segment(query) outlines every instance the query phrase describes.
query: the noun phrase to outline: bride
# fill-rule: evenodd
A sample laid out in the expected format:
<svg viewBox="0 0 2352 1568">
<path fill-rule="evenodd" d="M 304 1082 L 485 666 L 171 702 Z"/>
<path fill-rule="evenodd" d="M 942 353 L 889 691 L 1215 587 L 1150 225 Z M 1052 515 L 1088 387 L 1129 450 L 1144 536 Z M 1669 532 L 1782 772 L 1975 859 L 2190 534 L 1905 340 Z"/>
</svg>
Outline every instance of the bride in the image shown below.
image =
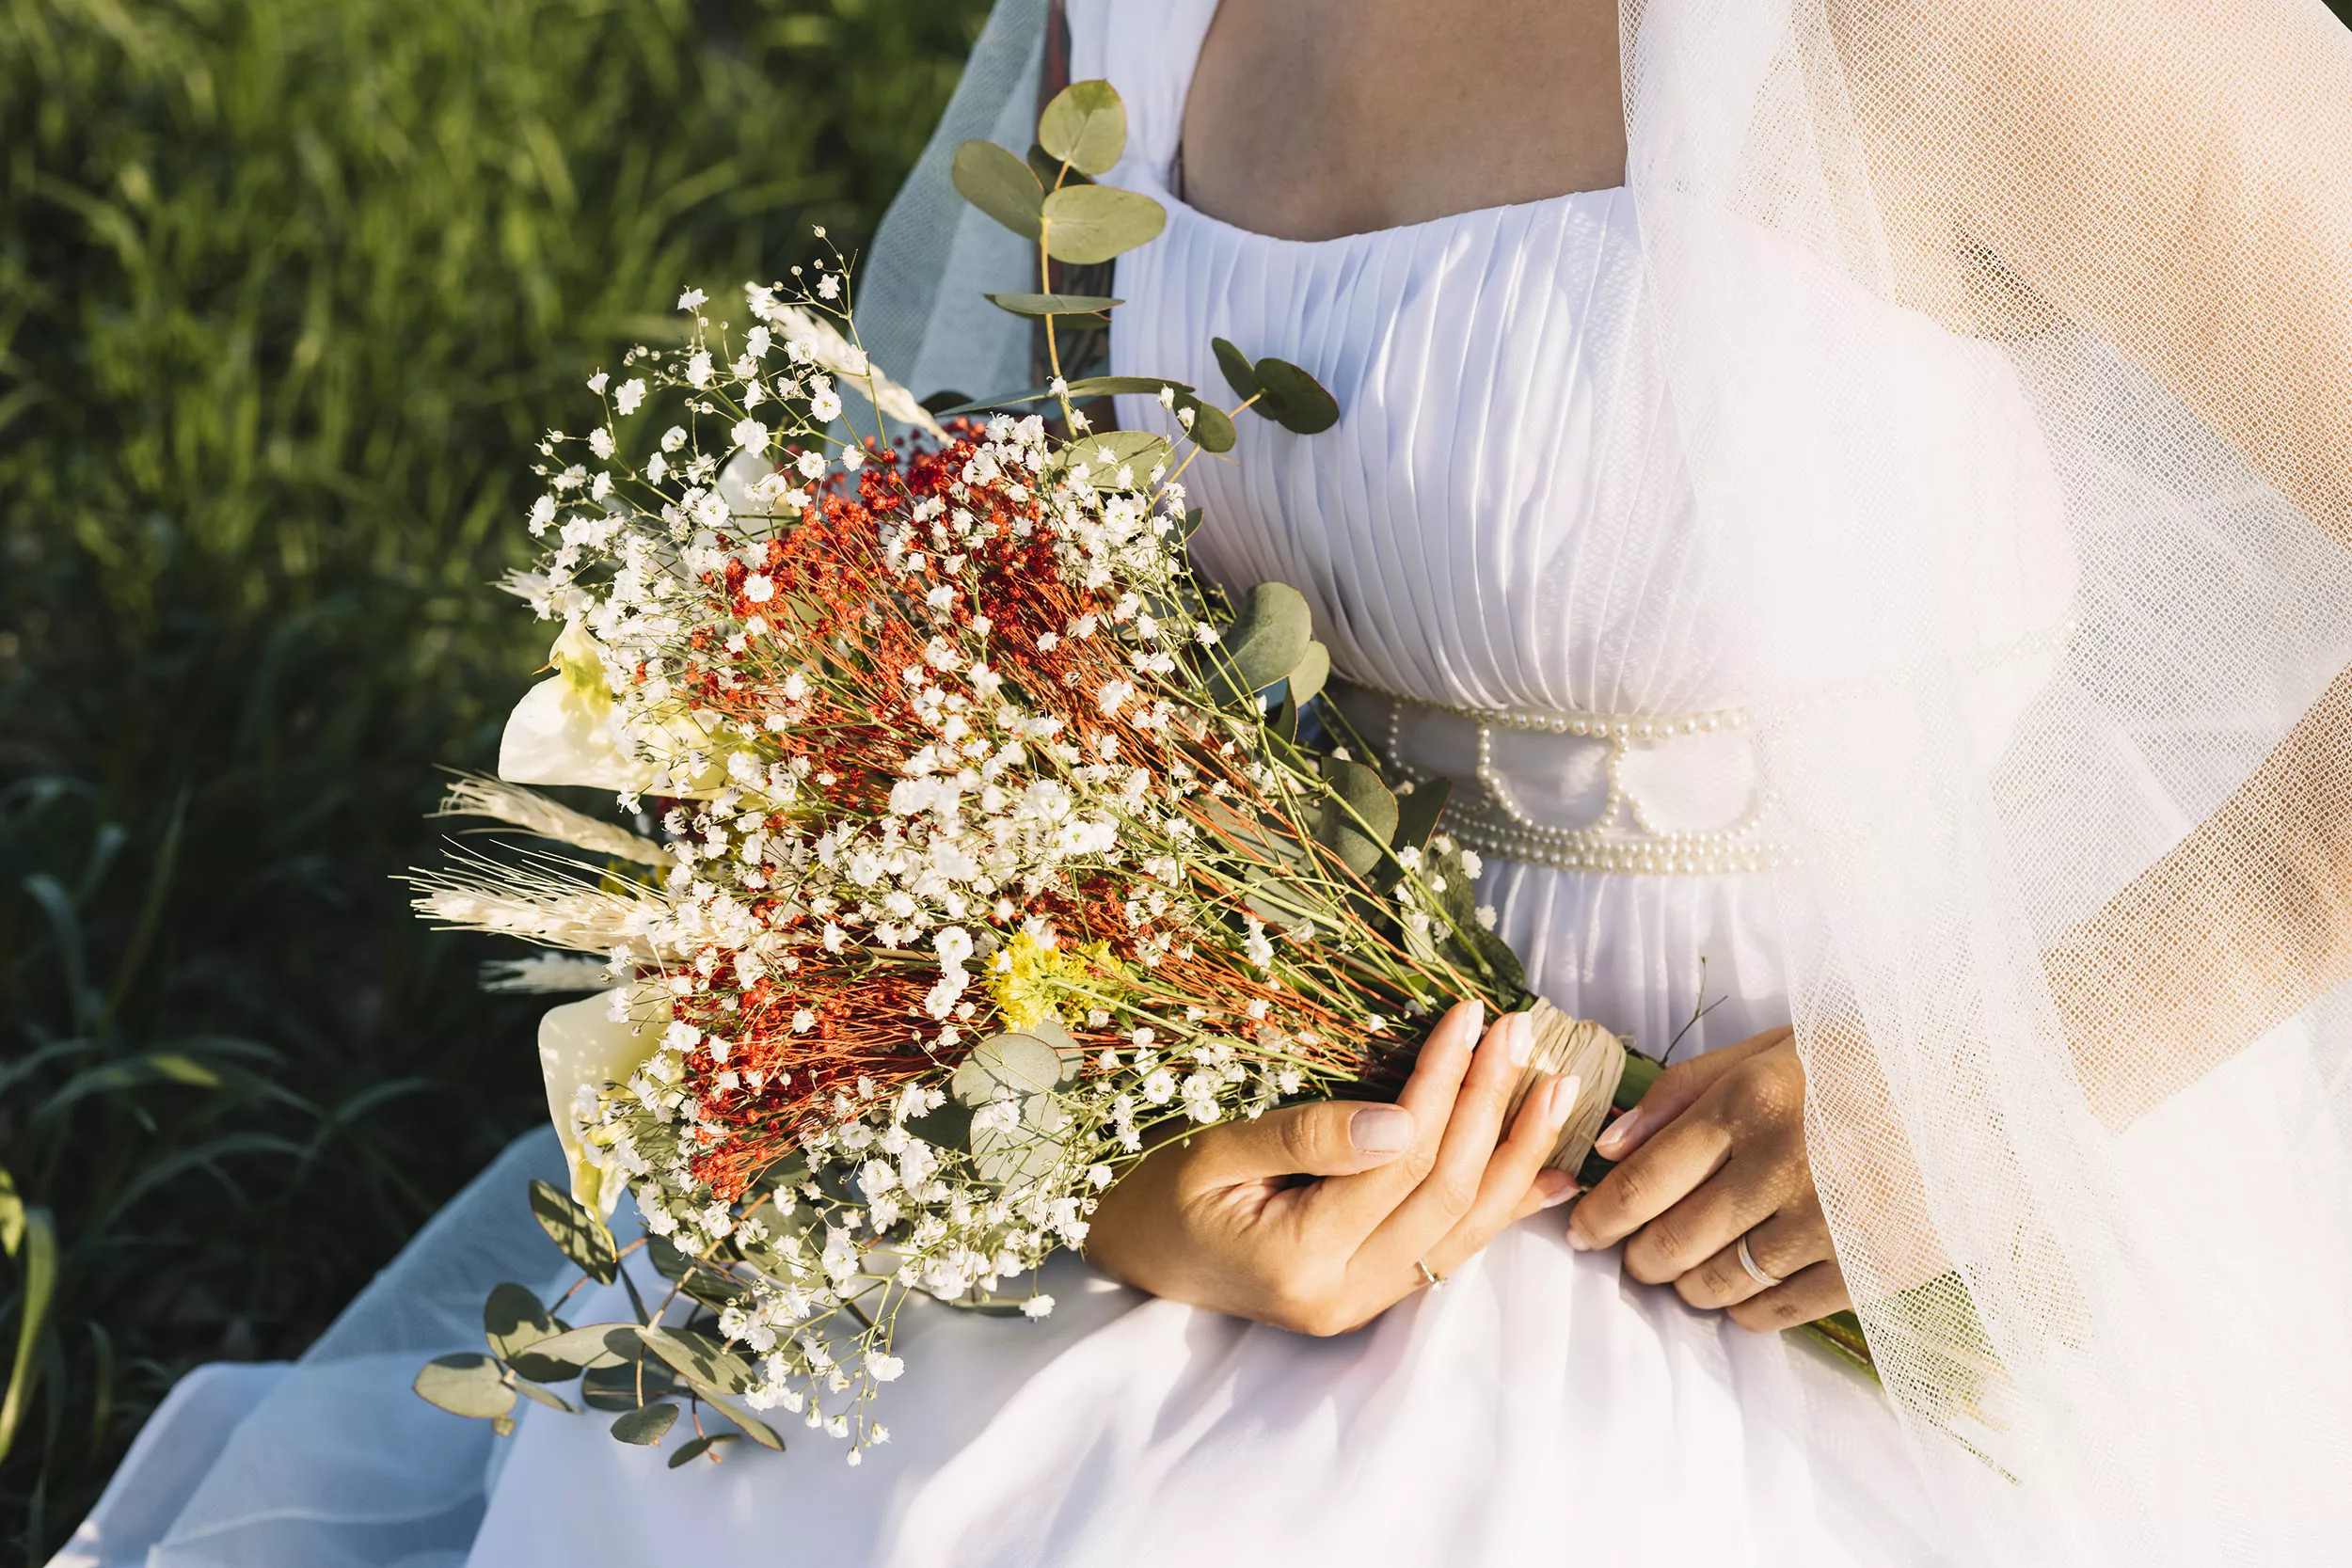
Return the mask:
<svg viewBox="0 0 2352 1568">
<path fill-rule="evenodd" d="M 1106 77 L 1132 115 L 1120 182 L 1166 206 L 1163 236 L 1119 261 L 1113 367 L 1217 386 L 1211 335 L 1306 366 L 1345 410 L 1319 437 L 1247 421 L 1240 451 L 1196 481 L 1207 575 L 1299 585 L 1344 679 L 1336 699 L 1399 771 L 1456 780 L 1449 827 L 1486 858 L 1481 894 L 1544 995 L 1678 1061 L 1602 1148 L 1619 1166 L 1586 1195 L 1495 1152 L 1512 1023 L 1449 1014 L 1399 1107 L 1307 1106 L 1152 1155 L 1104 1200 L 1089 1251 L 1047 1269 L 1059 1309 L 1038 1324 L 909 1311 L 892 1443 L 846 1470 L 821 1439 L 675 1472 L 587 1420 L 534 1411 L 501 1443 L 407 1394 L 421 1355 L 472 1345 L 475 1304 L 527 1252 L 517 1173 L 551 1161 L 548 1139 L 519 1145 L 433 1226 L 296 1370 L 183 1386 L 63 1562 L 538 1565 L 721 1559 L 816 1564 L 2325 1562 L 2352 1541 L 2352 1024 L 2337 989 L 2352 955 L 2352 40 L 2310 0 L 1002 0 L 930 151 L 883 227 L 860 308 L 876 358 L 926 392 L 1024 385 L 1027 343 L 969 302 L 1022 274 L 1018 242 L 957 214 L 945 164 L 966 136 L 1024 143 L 1041 83 Z M 1852 1305 L 1868 1331 L 1875 1380 L 1784 1329 Z"/>
</svg>

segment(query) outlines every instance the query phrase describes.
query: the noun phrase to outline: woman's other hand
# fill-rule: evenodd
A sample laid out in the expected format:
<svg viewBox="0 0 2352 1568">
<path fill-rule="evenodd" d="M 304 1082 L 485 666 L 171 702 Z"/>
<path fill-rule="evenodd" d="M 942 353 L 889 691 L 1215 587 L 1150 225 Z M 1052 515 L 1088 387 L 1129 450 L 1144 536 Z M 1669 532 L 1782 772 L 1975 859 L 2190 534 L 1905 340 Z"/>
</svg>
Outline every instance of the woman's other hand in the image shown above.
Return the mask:
<svg viewBox="0 0 2352 1568">
<path fill-rule="evenodd" d="M 1786 1329 L 1851 1306 L 1812 1178 L 1804 1126 L 1804 1074 L 1791 1030 L 1784 1027 L 1668 1068 L 1636 1108 L 1606 1129 L 1595 1151 L 1620 1164 L 1579 1203 L 1568 1228 L 1571 1244 L 1584 1250 L 1624 1243 L 1626 1272 L 1647 1283 L 1670 1283 L 1693 1307 L 1726 1309 L 1741 1326 L 1759 1331 Z M 1742 1236 L 1756 1268 L 1781 1282 L 1770 1287 L 1753 1277 L 1738 1255 Z"/>
<path fill-rule="evenodd" d="M 1576 1099 L 1578 1081 L 1554 1075 L 1534 1085 L 1504 1135 L 1504 1111 L 1529 1052 L 1533 1032 L 1524 1015 L 1507 1015 L 1479 1037 L 1484 1007 L 1468 1002 L 1451 1009 L 1433 1032 L 1396 1103 L 1332 1102 L 1294 1106 L 1192 1132 L 1150 1152 L 1106 1195 L 1093 1216 L 1087 1255 L 1117 1277 L 1154 1294 L 1311 1335 L 1353 1330 L 1426 1283 L 1422 1268 L 1441 1278 L 1485 1245 L 1503 1225 L 1575 1194 L 1573 1178 L 1543 1165 Z"/>
</svg>

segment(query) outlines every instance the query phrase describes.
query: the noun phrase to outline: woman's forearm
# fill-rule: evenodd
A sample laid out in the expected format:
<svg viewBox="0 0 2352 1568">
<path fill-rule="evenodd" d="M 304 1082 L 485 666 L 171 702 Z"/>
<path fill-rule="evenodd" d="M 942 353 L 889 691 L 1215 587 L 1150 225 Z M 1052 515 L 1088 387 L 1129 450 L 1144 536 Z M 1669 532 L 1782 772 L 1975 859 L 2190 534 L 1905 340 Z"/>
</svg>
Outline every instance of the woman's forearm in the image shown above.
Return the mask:
<svg viewBox="0 0 2352 1568">
<path fill-rule="evenodd" d="M 2048 973 L 2084 1090 L 2106 1125 L 2122 1127 L 2352 975 L 2352 670 L 2336 678 L 2256 773 L 2216 813 L 2047 955 Z"/>
</svg>

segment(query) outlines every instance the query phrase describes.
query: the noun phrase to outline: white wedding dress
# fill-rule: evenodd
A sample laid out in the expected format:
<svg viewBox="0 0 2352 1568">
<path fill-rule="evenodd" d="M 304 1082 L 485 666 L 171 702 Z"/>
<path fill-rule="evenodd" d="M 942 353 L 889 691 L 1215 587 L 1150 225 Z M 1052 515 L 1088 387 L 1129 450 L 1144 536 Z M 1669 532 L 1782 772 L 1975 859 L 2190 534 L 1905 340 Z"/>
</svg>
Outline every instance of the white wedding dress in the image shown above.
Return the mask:
<svg viewBox="0 0 2352 1568">
<path fill-rule="evenodd" d="M 849 1469 L 833 1439 L 787 1426 L 790 1450 L 664 1470 L 664 1452 L 612 1442 L 605 1421 L 524 1406 L 511 1440 L 422 1405 L 405 1386 L 424 1353 L 468 1347 L 464 1335 L 415 1328 L 374 1348 L 342 1340 L 299 1402 L 189 1396 L 166 1408 L 140 1449 L 181 1507 L 131 1519 L 140 1461 L 67 1560 L 113 1563 L 157 1536 L 156 1567 L 305 1560 L 550 1568 L 695 1560 L 850 1568 L 1261 1565 L 1905 1564 L 1941 1561 L 1898 1427 L 1874 1384 L 1803 1338 L 1756 1337 L 1625 1275 L 1618 1255 L 1572 1252 L 1558 1210 L 1516 1226 L 1450 1279 L 1352 1336 L 1317 1341 L 1142 1296 L 1066 1258 L 1047 1271 L 1058 1309 L 1034 1324 L 917 1307 L 901 1320 L 905 1378 L 884 1390 L 892 1440 Z M 1661 1049 L 1702 1000 L 1716 1004 L 1679 1049 L 1718 1048 L 1788 1018 L 1769 876 L 1771 816 L 1737 719 L 1763 660 L 1735 572 L 1692 546 L 1688 489 L 1645 305 L 1632 198 L 1592 190 L 1322 243 L 1269 239 L 1192 211 L 1168 187 L 1183 104 L 1214 0 L 1080 0 L 1071 7 L 1074 76 L 1111 79 L 1132 115 L 1128 159 L 1110 178 L 1166 203 L 1166 234 L 1120 262 L 1117 368 L 1220 388 L 1210 337 L 1304 365 L 1338 397 L 1340 424 L 1306 438 L 1245 414 L 1232 459 L 1193 466 L 1202 568 L 1231 585 L 1278 578 L 1305 591 L 1340 671 L 1359 685 L 1347 711 L 1410 771 L 1454 777 L 1465 837 L 1493 848 L 1540 841 L 1525 861 L 1491 852 L 1481 893 L 1546 997 Z M 1980 552 L 2014 623 L 1985 629 L 1993 653 L 2061 618 L 2073 581 L 2062 549 L 2006 534 Z M 2014 450 L 1939 452 L 1956 510 L 1978 486 L 1989 519 L 2054 514 L 2034 499 L 2053 483 L 2021 411 Z M 518 1248 L 505 1273 L 537 1270 L 519 1187 L 539 1145 L 516 1152 L 460 1210 L 500 1206 L 502 1230 L 437 1225 L 400 1265 L 414 1277 L 435 1250 Z M 1986 387 L 2012 374 L 2000 355 L 1922 331 L 1918 384 Z M 1486 727 L 1493 794 L 1476 783 L 1480 722 L 1452 710 L 1524 715 Z M 627 1314 L 608 1298 L 572 1304 L 572 1321 Z"/>
</svg>

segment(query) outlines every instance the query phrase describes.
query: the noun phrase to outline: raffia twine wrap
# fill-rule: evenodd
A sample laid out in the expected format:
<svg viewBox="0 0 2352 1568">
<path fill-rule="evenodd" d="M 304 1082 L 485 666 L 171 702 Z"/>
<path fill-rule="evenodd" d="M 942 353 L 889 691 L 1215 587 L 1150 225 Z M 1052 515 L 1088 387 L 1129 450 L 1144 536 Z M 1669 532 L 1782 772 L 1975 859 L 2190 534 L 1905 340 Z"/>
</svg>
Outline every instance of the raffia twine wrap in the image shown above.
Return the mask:
<svg viewBox="0 0 2352 1568">
<path fill-rule="evenodd" d="M 1533 1047 L 1514 1091 L 1505 1118 L 1506 1127 L 1532 1088 L 1550 1073 L 1572 1072 L 1581 1080 L 1579 1096 L 1546 1165 L 1576 1173 L 1585 1164 L 1626 1077 L 1629 1056 L 1625 1041 L 1608 1028 L 1590 1021 L 1574 1019 L 1539 999 L 1528 1009 L 1534 1034 Z"/>
</svg>

